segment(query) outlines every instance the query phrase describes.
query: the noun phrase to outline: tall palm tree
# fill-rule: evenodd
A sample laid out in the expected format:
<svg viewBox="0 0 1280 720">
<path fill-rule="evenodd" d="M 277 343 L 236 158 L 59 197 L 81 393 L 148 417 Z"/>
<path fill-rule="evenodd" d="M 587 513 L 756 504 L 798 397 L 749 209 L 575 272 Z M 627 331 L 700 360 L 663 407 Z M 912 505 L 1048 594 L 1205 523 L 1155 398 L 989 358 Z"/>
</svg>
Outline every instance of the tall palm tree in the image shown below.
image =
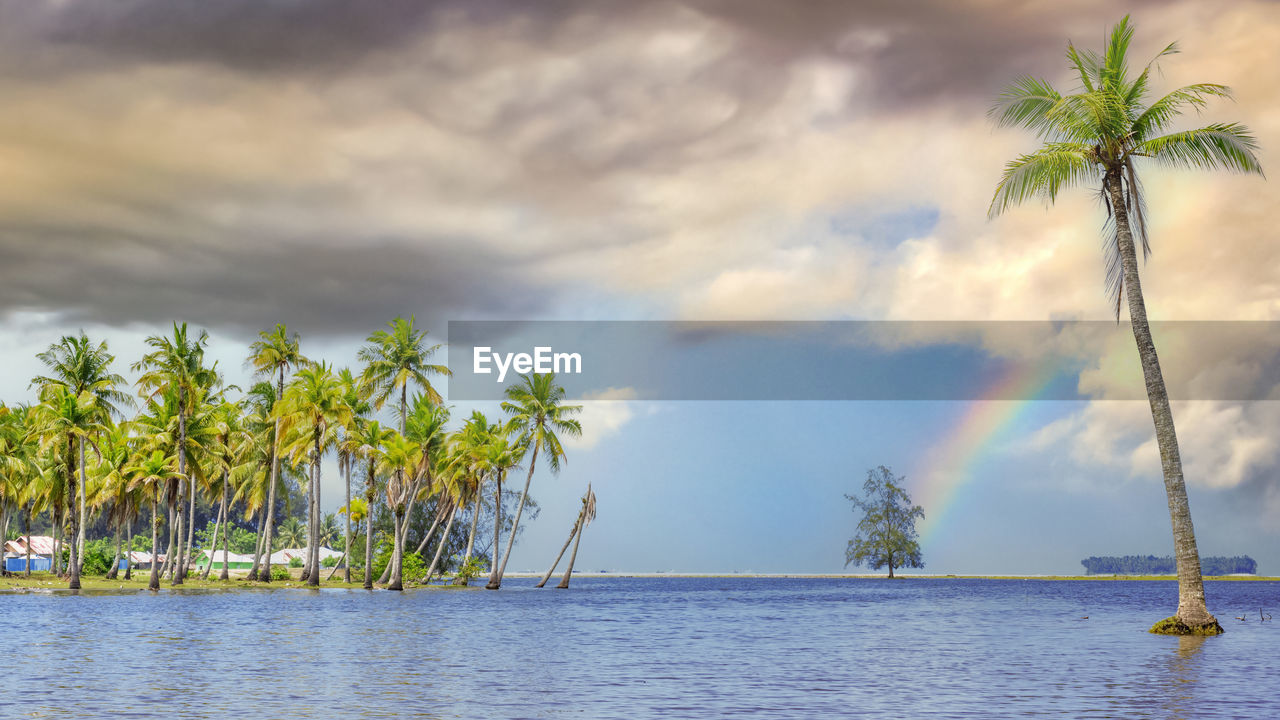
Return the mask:
<svg viewBox="0 0 1280 720">
<path fill-rule="evenodd" d="M 430 375 L 451 375 L 447 366 L 428 363 L 431 357 L 442 345 L 426 345 L 426 331 L 415 330 L 415 317 L 406 319 L 399 317 L 387 324 L 391 330 L 378 330 L 367 338 L 368 345 L 360 349 L 357 358 L 366 365 L 360 377 L 365 391 L 372 399 L 375 409 L 381 409 L 387 400 L 399 389 L 400 399 L 399 407 L 401 422 L 400 432 L 404 434 L 408 411 L 408 385 L 415 383 L 433 403 L 439 404 L 443 400 L 430 382 Z"/>
<path fill-rule="evenodd" d="M 299 367 L 308 361 L 299 351 L 300 339 L 297 333 L 290 334 L 284 324 L 277 324 L 273 330 L 260 332 L 259 339 L 252 344 L 248 362 L 259 376 L 269 377 L 274 374 L 277 380 L 275 399 L 283 399 L 286 369 Z M 275 424 L 272 440 L 270 475 L 266 511 L 264 544 L 267 554 L 265 565 L 258 579 L 269 583 L 271 579 L 270 546 L 274 520 L 275 494 L 279 480 L 280 460 L 278 447 L 279 437 L 279 415 L 275 413 Z"/>
<path fill-rule="evenodd" d="M 160 500 L 173 480 L 179 475 L 172 467 L 171 460 L 163 451 L 157 450 L 146 456 L 140 456 L 135 463 L 126 469 L 126 474 L 130 479 L 130 488 L 140 489 L 151 505 L 152 515 L 151 550 L 151 570 L 149 582 L 149 589 L 158 591 L 160 574 L 158 534 L 161 518 L 158 509 Z"/>
<path fill-rule="evenodd" d="M 354 446 L 352 450 L 353 456 L 360 458 L 366 463 L 367 473 L 365 484 L 366 541 L 363 585 L 365 589 L 372 589 L 373 585 L 372 567 L 373 553 L 373 521 L 377 487 L 377 465 L 384 445 L 393 435 L 395 431 L 383 427 L 377 420 L 366 420 L 357 424 L 355 434 L 352 438 Z"/>
<path fill-rule="evenodd" d="M 77 394 L 67 385 L 54 384 L 45 386 L 41 393 L 41 402 L 35 408 L 35 423 L 46 444 L 64 447 L 63 464 L 66 480 L 64 488 L 74 488 L 65 497 L 73 502 L 76 497 L 80 497 L 81 511 L 67 513 L 71 523 L 69 533 L 71 540 L 69 571 L 69 589 L 80 589 L 81 549 L 76 539 L 85 517 L 84 498 L 86 481 L 85 441 L 88 436 L 103 428 L 102 410 L 92 392 L 87 390 Z M 78 463 L 75 446 L 78 440 Z"/>
<path fill-rule="evenodd" d="M 358 430 L 360 425 L 371 411 L 371 407 L 364 397 L 359 381 L 348 368 L 343 368 L 338 374 L 338 379 L 342 387 L 344 401 L 350 411 L 347 421 L 342 426 L 342 440 L 338 446 L 340 470 L 343 474 L 345 490 L 344 521 L 344 583 L 351 584 L 350 564 L 352 535 L 351 523 L 352 519 L 351 477 L 352 467 L 362 442 Z"/>
<path fill-rule="evenodd" d="M 287 436 L 296 436 L 289 448 L 296 464 L 303 457 L 309 458 L 311 464 L 310 501 L 309 555 L 307 583 L 317 587 L 319 580 L 319 549 L 321 460 L 325 449 L 335 441 L 336 429 L 348 423 L 352 412 L 347 403 L 342 384 L 326 363 L 308 366 L 297 372 L 280 405 L 280 432 Z"/>
<path fill-rule="evenodd" d="M 282 549 L 287 548 L 302 548 L 306 546 L 308 538 L 308 528 L 296 517 L 288 517 L 281 523 L 276 539 Z"/>
<path fill-rule="evenodd" d="M 208 333 L 202 330 L 192 339 L 185 324 L 174 323 L 172 336 L 149 336 L 144 342 L 152 350 L 132 366 L 132 370 L 144 372 L 136 382 L 146 396 L 154 396 L 163 393 L 174 393 L 177 400 L 178 448 L 186 448 L 186 422 L 197 388 L 212 388 L 219 379 L 215 368 L 204 366 L 204 354 L 208 341 Z M 178 544 L 173 585 L 183 584 L 188 552 L 182 542 L 184 503 L 194 504 L 194 487 L 190 488 L 191 499 L 183 497 L 184 482 L 187 477 L 186 453 L 179 451 L 176 478 L 178 489 Z"/>
<path fill-rule="evenodd" d="M 117 387 L 125 384 L 124 378 L 110 369 L 115 359 L 104 340 L 94 345 L 82 330 L 79 335 L 66 335 L 36 357 L 49 370 L 49 375 L 37 375 L 30 383 L 43 389 L 58 385 L 63 386 L 76 396 L 86 392 L 92 395 L 98 419 L 104 422 L 121 415 L 121 406 L 131 405 L 131 398 Z M 80 439 L 81 466 L 77 492 L 78 502 L 78 530 L 76 534 L 78 561 L 82 566 L 87 521 L 84 484 L 83 444 L 86 439 L 83 435 Z"/>
<path fill-rule="evenodd" d="M 1148 322 L 1140 283 L 1135 236 L 1142 245 L 1144 257 L 1149 253 L 1145 205 L 1136 167 L 1145 162 L 1176 168 L 1219 169 L 1261 174 L 1256 142 L 1247 127 L 1234 123 L 1218 123 L 1199 128 L 1168 132 L 1183 111 L 1202 108 L 1211 98 L 1230 98 L 1228 87 L 1207 83 L 1183 86 L 1147 104 L 1150 78 L 1156 61 L 1178 51 L 1176 44 L 1169 44 L 1135 75 L 1130 74 L 1127 57 L 1134 30 L 1127 16 L 1111 30 L 1102 54 L 1068 45 L 1067 60 L 1081 83 L 1076 92 L 1063 96 L 1045 80 L 1023 76 L 1002 93 L 990 113 L 999 125 L 1028 128 L 1045 141 L 1042 147 L 1007 164 L 989 209 L 993 217 L 1034 196 L 1052 202 L 1061 190 L 1082 184 L 1098 188 L 1108 212 L 1110 236 L 1107 246 L 1108 287 L 1119 318 L 1122 300 L 1126 300 L 1152 413 L 1172 525 L 1179 583 L 1179 601 L 1176 615 L 1154 627 L 1180 633 L 1215 634 L 1222 631 L 1205 602 L 1200 563 L 1169 400 Z"/>
<path fill-rule="evenodd" d="M 495 561 L 486 589 L 499 589 L 512 550 L 540 450 L 545 452 L 548 464 L 553 473 L 558 473 L 565 455 L 560 438 L 561 434 L 571 437 L 580 437 L 582 429 L 579 421 L 571 417 L 582 410 L 581 405 L 565 405 L 565 389 L 555 384 L 555 375 L 549 374 L 521 375 L 520 381 L 505 389 L 506 400 L 500 405 L 508 417 L 507 426 L 516 436 L 516 445 L 524 452 L 531 452 L 527 478 L 512 526 L 508 543 L 500 564 Z"/>
</svg>

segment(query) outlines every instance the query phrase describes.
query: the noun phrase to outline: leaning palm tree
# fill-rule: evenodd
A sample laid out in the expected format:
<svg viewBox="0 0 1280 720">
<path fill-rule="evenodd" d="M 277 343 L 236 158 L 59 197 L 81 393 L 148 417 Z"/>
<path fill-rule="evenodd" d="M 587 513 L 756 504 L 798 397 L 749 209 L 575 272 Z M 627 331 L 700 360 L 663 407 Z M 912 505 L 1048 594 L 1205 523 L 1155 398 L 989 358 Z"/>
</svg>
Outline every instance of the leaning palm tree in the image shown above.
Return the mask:
<svg viewBox="0 0 1280 720">
<path fill-rule="evenodd" d="M 384 442 L 378 458 L 377 472 L 389 477 L 385 492 L 388 504 L 393 516 L 393 548 L 390 564 L 391 571 L 387 590 L 403 590 L 402 568 L 403 544 L 401 527 L 406 521 L 406 502 L 417 479 L 414 474 L 418 466 L 420 450 L 418 444 L 398 433 L 393 433 Z"/>
<path fill-rule="evenodd" d="M 993 217 L 1035 196 L 1051 203 L 1062 189 L 1086 184 L 1099 189 L 1108 213 L 1107 269 L 1108 287 L 1118 317 L 1125 299 L 1138 350 L 1155 427 L 1172 526 L 1179 583 L 1177 615 L 1152 627 L 1153 632 L 1216 634 L 1222 630 L 1206 607 L 1200 564 L 1170 404 L 1148 322 L 1140 283 L 1136 241 L 1141 242 L 1144 258 L 1149 252 L 1146 211 L 1136 167 L 1146 162 L 1173 168 L 1221 169 L 1261 174 L 1256 142 L 1247 127 L 1232 122 L 1170 132 L 1171 126 L 1186 109 L 1200 110 L 1211 98 L 1230 98 L 1228 87 L 1207 83 L 1184 86 L 1147 104 L 1150 78 L 1156 61 L 1179 50 L 1171 43 L 1134 76 L 1130 74 L 1126 57 L 1134 31 L 1127 16 L 1112 29 L 1102 54 L 1067 46 L 1068 64 L 1078 76 L 1080 88 L 1064 96 L 1044 80 L 1025 76 L 1002 93 L 990 113 L 999 125 L 1024 127 L 1036 132 L 1045 145 L 1007 164 L 989 209 Z"/>
<path fill-rule="evenodd" d="M 363 584 L 364 589 L 372 589 L 373 585 L 372 567 L 373 553 L 373 515 L 378 487 L 376 470 L 383 446 L 393 435 L 395 431 L 383 427 L 377 420 L 365 420 L 357 423 L 352 440 L 352 454 L 366 462 L 367 476 L 365 482 L 365 510 L 366 530 L 365 562 Z"/>
<path fill-rule="evenodd" d="M 279 401 L 284 395 L 285 369 L 298 367 L 308 362 L 299 349 L 300 342 L 298 333 L 290 334 L 284 324 L 277 324 L 272 332 L 262 331 L 258 340 L 253 343 L 247 363 L 253 367 L 257 375 L 267 377 L 277 375 L 275 400 Z M 275 495 L 280 473 L 280 461 L 278 445 L 280 436 L 279 415 L 275 413 L 272 437 L 270 476 L 268 491 L 263 544 L 266 548 L 267 556 L 264 568 L 257 578 L 264 582 L 271 582 L 270 548 L 274 519 Z"/>
<path fill-rule="evenodd" d="M 516 436 L 516 445 L 524 452 L 532 451 L 526 482 L 513 521 L 507 546 L 500 563 L 495 561 L 486 589 L 499 589 L 511 553 L 540 450 L 545 451 L 547 462 L 553 473 L 558 473 L 565 454 L 559 436 L 577 437 L 581 435 L 581 424 L 571 417 L 581 411 L 581 405 L 565 405 L 565 389 L 555 384 L 555 375 L 549 374 L 521 375 L 521 380 L 505 389 L 506 400 L 500 405 L 508 417 L 507 426 Z"/>
<path fill-rule="evenodd" d="M 391 331 L 379 330 L 367 337 L 368 345 L 360 349 L 357 358 L 366 365 L 361 376 L 363 391 L 372 399 L 375 409 L 381 409 L 389 398 L 399 389 L 400 400 L 399 407 L 401 422 L 400 432 L 404 434 L 408 413 L 408 387 L 410 383 L 416 383 L 433 403 L 439 404 L 443 400 L 430 382 L 430 375 L 451 375 L 448 367 L 427 362 L 442 345 L 426 345 L 426 331 L 415 330 L 415 317 L 407 319 L 399 317 L 387 324 Z"/>
</svg>

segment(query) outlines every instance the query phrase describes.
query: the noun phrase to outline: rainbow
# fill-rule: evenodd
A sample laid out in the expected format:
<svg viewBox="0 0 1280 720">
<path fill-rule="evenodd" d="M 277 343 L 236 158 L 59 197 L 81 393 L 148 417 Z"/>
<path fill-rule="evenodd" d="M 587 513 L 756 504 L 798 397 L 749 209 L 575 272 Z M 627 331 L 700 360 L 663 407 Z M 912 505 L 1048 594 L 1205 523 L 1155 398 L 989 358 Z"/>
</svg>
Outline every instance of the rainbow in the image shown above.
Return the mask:
<svg viewBox="0 0 1280 720">
<path fill-rule="evenodd" d="M 919 527 L 921 545 L 925 544 L 935 535 L 950 511 L 956 504 L 964 487 L 973 481 L 976 464 L 1016 421 L 1043 395 L 1055 378 L 1058 370 L 1052 363 L 1016 363 L 987 387 L 979 399 L 971 401 L 949 434 L 925 456 L 923 464 L 906 480 L 913 503 L 924 508 L 926 515 Z"/>
</svg>

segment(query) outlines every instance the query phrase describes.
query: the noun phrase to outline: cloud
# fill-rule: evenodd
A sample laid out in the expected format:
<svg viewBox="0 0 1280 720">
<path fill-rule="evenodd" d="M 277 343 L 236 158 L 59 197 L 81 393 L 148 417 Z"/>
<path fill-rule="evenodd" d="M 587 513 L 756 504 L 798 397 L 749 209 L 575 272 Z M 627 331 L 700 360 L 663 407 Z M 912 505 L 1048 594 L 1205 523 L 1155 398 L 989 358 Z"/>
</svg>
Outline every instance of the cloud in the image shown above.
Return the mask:
<svg viewBox="0 0 1280 720">
<path fill-rule="evenodd" d="M 585 394 L 580 398 L 575 398 L 574 402 L 581 402 L 582 410 L 577 416 L 585 431 L 579 438 L 564 437 L 563 441 L 567 446 L 582 449 L 587 449 L 595 446 L 602 440 L 618 433 L 633 417 L 635 413 L 637 393 L 634 388 L 609 388 L 604 390 Z"/>
</svg>

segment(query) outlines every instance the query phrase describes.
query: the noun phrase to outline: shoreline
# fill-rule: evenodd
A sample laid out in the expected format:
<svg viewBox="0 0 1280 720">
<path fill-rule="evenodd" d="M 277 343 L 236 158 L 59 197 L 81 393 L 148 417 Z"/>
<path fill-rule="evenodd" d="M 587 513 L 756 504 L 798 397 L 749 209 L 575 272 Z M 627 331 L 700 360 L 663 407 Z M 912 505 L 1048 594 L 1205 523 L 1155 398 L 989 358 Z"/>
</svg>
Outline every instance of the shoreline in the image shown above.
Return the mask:
<svg viewBox="0 0 1280 720">
<path fill-rule="evenodd" d="M 815 580 L 886 580 L 885 574 L 787 573 L 575 573 L 574 580 L 580 582 L 601 579 Z M 229 580 L 188 578 L 183 585 L 175 587 L 163 580 L 159 591 L 222 591 L 292 589 L 334 589 L 363 590 L 363 584 L 359 581 L 349 584 L 338 581 L 322 582 L 319 588 L 314 588 L 295 579 L 265 583 L 234 576 Z M 1062 582 L 1067 581 L 1107 582 L 1176 582 L 1176 576 L 1120 575 L 1073 576 L 1065 575 L 961 575 L 907 574 L 894 577 L 904 581 L 940 581 L 957 580 Z M 39 592 L 69 592 L 66 580 L 44 573 L 38 573 L 29 578 L 20 575 L 0 578 L 0 594 Z M 83 578 L 81 591 L 96 592 L 147 591 L 148 576 L 142 575 L 127 581 L 88 576 Z M 436 583 L 429 585 L 407 583 L 404 590 L 475 590 L 484 588 L 482 577 L 467 587 Z M 1280 582 L 1280 577 L 1266 576 L 1233 575 L 1229 576 L 1205 576 L 1205 582 Z M 509 579 L 527 580 L 541 577 L 541 573 L 516 572 L 506 574 Z"/>
</svg>

